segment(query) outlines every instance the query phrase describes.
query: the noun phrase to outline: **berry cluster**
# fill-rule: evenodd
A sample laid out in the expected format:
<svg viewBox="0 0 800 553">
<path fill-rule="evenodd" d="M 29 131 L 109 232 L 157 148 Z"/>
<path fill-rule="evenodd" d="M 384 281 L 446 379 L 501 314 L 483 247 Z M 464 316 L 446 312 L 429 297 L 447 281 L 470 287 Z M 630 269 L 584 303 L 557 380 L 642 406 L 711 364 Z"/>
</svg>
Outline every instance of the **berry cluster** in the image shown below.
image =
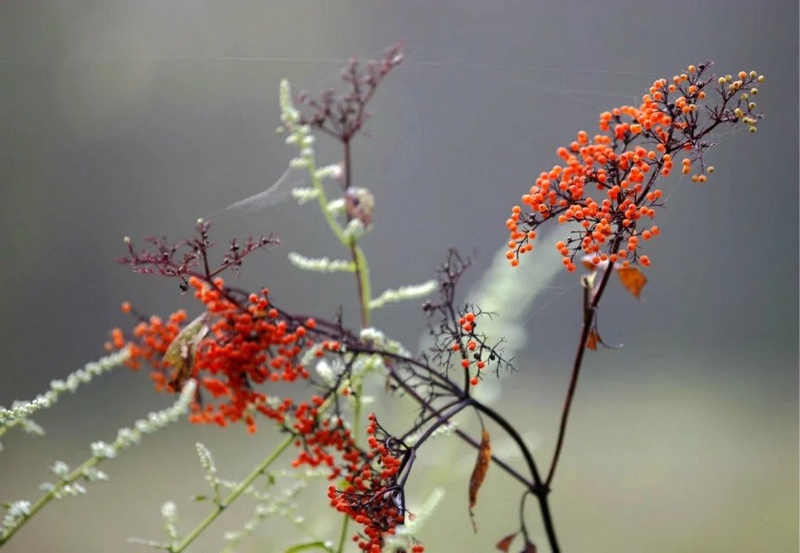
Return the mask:
<svg viewBox="0 0 800 553">
<path fill-rule="evenodd" d="M 200 391 L 206 391 L 213 400 L 197 401 L 192 408 L 191 421 L 197 423 L 213 423 L 223 426 L 230 422 L 244 421 L 252 433 L 256 430 L 254 414 L 259 412 L 281 424 L 290 413 L 297 419 L 298 430 L 303 428 L 302 419 L 309 407 L 305 404 L 297 404 L 290 398 L 279 401 L 256 389 L 256 385 L 268 382 L 290 382 L 308 379 L 309 373 L 300 361 L 304 352 L 317 346 L 317 341 L 309 332 L 316 324 L 314 319 L 308 319 L 301 325 L 270 306 L 267 289 L 240 302 L 227 291 L 222 278 L 217 278 L 210 284 L 192 276 L 187 283 L 195 290 L 195 296 L 205 307 L 204 313 L 192 324 L 181 326 L 187 319 L 184 311 L 174 313 L 165 324 L 158 316 L 139 323 L 133 331 L 133 340 L 126 342 L 118 329 L 112 333 L 112 346 L 117 348 L 128 347 L 130 351 L 130 367 L 138 369 L 144 360 L 154 368 L 152 375 L 158 389 L 176 391 L 188 378 L 197 378 Z"/>
<path fill-rule="evenodd" d="M 378 423 L 375 414 L 370 414 L 367 428 L 369 451 L 363 454 L 360 464 L 351 464 L 349 472 L 344 476 L 348 486 L 342 491 L 333 486 L 329 487 L 328 495 L 332 506 L 339 511 L 348 514 L 355 522 L 364 526 L 363 535 L 354 535 L 354 540 L 362 550 L 372 553 L 379 553 L 382 549 L 385 536 L 394 534 L 396 527 L 404 522 L 405 510 L 402 482 L 399 476 L 405 466 L 411 450 L 400 441 L 389 435 Z M 416 545 L 413 550 L 419 552 L 423 551 L 422 545 Z"/>
<path fill-rule="evenodd" d="M 513 266 L 518 264 L 520 255 L 532 250 L 537 227 L 553 217 L 560 223 L 577 223 L 582 229 L 573 231 L 568 239 L 556 243 L 568 271 L 575 271 L 575 256 L 581 251 L 596 265 L 605 262 L 619 263 L 624 267 L 637 263 L 646 266 L 650 264 L 648 256 L 639 254 L 640 240 L 647 240 L 659 234 L 659 228 L 650 223 L 662 203 L 663 192 L 655 186 L 658 179 L 672 173 L 676 155 L 685 155 L 681 166 L 683 175 L 691 175 L 692 182 L 705 182 L 714 168 L 703 163 L 703 153 L 714 144 L 705 139 L 719 124 L 746 124 L 753 133 L 761 116 L 750 96 L 758 94 L 756 84 L 765 80 L 755 72 L 740 72 L 737 79 L 729 75 L 715 81 L 707 74 L 708 64 L 689 67 L 670 81 L 658 79 L 643 97 L 640 107 L 624 106 L 600 114 L 599 133 L 592 137 L 585 131 L 578 132 L 574 142 L 556 151 L 564 163 L 541 173 L 521 202 L 529 210 L 526 214 L 521 206 L 514 206 L 506 225 L 510 234 L 507 256 Z M 713 87 L 718 98 L 715 105 L 707 104 L 708 88 Z"/>
</svg>

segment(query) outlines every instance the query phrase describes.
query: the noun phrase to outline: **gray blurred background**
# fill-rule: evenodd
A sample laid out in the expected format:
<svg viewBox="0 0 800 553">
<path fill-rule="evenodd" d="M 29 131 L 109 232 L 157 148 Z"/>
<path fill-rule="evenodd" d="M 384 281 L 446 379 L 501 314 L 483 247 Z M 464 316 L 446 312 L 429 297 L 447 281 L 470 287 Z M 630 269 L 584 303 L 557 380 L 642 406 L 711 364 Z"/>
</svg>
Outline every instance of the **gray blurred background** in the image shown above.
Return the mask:
<svg viewBox="0 0 800 553">
<path fill-rule="evenodd" d="M 383 86 L 372 105 L 371 136 L 355 143 L 355 180 L 376 194 L 375 231 L 364 241 L 377 291 L 428 279 L 450 245 L 477 254 L 473 283 L 506 239 L 505 218 L 539 172 L 558 162 L 554 151 L 582 129 L 594 131 L 599 111 L 636 102 L 655 79 L 711 58 L 721 74 L 754 69 L 768 77 L 757 100 L 767 116 L 756 135 L 722 128 L 707 160 L 718 168 L 708 184 L 698 185 L 676 176 L 665 183 L 669 207 L 656 218 L 663 233 L 646 248 L 653 261 L 641 303 L 612 287 L 599 316 L 604 339 L 625 348 L 588 355 L 551 501 L 563 551 L 796 552 L 798 543 L 798 11 L 796 1 L 531 2 L 441 1 L 115 1 L 2 2 L 0 14 L 0 404 L 33 397 L 55 379 L 102 355 L 109 328 L 131 322 L 118 311 L 121 300 L 163 315 L 178 307 L 197 308 L 170 280 L 134 275 L 113 261 L 124 253 L 122 236 L 188 234 L 195 219 L 257 192 L 278 179 L 294 152 L 273 132 L 278 122 L 278 82 L 286 76 L 297 90 L 335 86 L 339 68 L 349 56 L 373 57 L 397 40 L 405 39 L 407 59 Z M 52 504 L 11 541 L 6 551 L 144 551 L 124 541 L 132 535 L 161 539 L 159 506 L 168 499 L 177 500 L 186 532 L 208 511 L 187 499 L 206 490 L 192 444 L 203 440 L 216 454 L 222 476 L 240 479 L 269 449 L 276 436 L 266 424 L 252 437 L 241 428 L 198 428 L 181 422 L 106 466 L 111 482 L 92 485 L 88 496 Z M 118 428 L 172 401 L 153 393 L 147 376 L 120 369 L 36 418 L 49 431 L 46 438 L 7 433 L 0 459 L 0 501 L 35 497 L 54 459 L 79 464 L 94 439 L 112 440 Z M 504 377 L 501 409 L 536 441 L 542 466 L 549 460 L 579 324 L 581 295 L 576 276 L 558 272 L 529 314 L 530 346 L 519 354 L 517 374 Z M 352 278 L 297 274 L 284 254 L 343 256 L 313 208 L 286 203 L 263 212 L 214 221 L 220 243 L 233 233 L 278 233 L 285 247 L 252 257 L 239 281 L 242 287 L 269 286 L 283 307 L 331 316 L 354 297 Z M 423 502 L 436 479 L 449 482 L 447 497 L 422 534 L 431 551 L 489 551 L 500 537 L 514 530 L 518 489 L 496 470 L 480 494 L 477 536 L 469 529 L 465 488 L 474 453 L 462 446 L 441 444 L 441 452 L 429 450 L 409 503 Z M 417 304 L 376 312 L 375 324 L 414 347 L 425 323 Z M 276 520 L 243 544 L 240 551 L 278 551 L 292 543 L 287 524 Z M 245 503 L 220 519 L 191 551 L 219 551 L 223 531 L 239 528 L 251 510 Z M 309 523 L 321 537 L 332 537 L 338 524 L 322 504 L 322 485 L 307 492 L 312 504 Z M 317 150 L 321 162 L 335 162 L 341 153 L 324 141 Z M 538 515 L 531 502 L 528 519 L 540 537 Z"/>
</svg>

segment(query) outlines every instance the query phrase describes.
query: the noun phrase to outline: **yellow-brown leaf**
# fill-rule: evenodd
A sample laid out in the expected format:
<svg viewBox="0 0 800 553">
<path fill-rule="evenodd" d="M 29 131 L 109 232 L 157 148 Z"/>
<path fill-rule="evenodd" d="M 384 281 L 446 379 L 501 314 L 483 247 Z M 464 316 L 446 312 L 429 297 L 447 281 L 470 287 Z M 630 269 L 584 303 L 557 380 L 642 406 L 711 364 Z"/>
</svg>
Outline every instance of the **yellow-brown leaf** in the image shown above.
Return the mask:
<svg viewBox="0 0 800 553">
<path fill-rule="evenodd" d="M 639 300 L 642 288 L 646 285 L 647 279 L 643 273 L 636 267 L 629 267 L 625 268 L 619 268 L 617 271 L 620 279 L 624 287 L 634 296 Z"/>
</svg>

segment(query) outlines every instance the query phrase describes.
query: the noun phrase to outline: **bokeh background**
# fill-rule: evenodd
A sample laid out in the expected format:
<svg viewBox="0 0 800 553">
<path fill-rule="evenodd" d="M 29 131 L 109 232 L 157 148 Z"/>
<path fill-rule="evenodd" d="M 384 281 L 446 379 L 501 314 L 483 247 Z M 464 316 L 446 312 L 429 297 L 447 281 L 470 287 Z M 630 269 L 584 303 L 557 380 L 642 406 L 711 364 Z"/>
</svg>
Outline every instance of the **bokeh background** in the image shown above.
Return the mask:
<svg viewBox="0 0 800 553">
<path fill-rule="evenodd" d="M 124 253 L 122 236 L 188 234 L 193 220 L 266 188 L 280 176 L 294 152 L 273 133 L 278 121 L 278 82 L 286 76 L 298 90 L 335 86 L 339 67 L 351 56 L 374 57 L 397 40 L 405 40 L 407 60 L 381 89 L 373 105 L 372 135 L 355 145 L 355 179 L 376 194 L 375 229 L 365 242 L 376 290 L 427 280 L 450 245 L 477 255 L 467 284 L 476 283 L 506 238 L 504 219 L 537 174 L 558 161 L 554 151 L 582 129 L 593 130 L 599 111 L 635 102 L 657 77 L 670 77 L 690 64 L 713 59 L 719 74 L 755 69 L 768 77 L 756 101 L 767 114 L 756 135 L 721 128 L 708 159 L 718 171 L 702 186 L 676 176 L 666 186 L 669 206 L 657 217 L 663 234 L 647 246 L 653 263 L 642 303 L 612 288 L 599 315 L 605 340 L 625 348 L 593 353 L 587 358 L 551 503 L 564 551 L 794 552 L 798 550 L 798 5 L 787 1 L 636 2 L 443 0 L 237 1 L 4 1 L 0 5 L 0 404 L 33 397 L 55 379 L 101 356 L 109 328 L 130 323 L 118 310 L 122 299 L 155 314 L 195 305 L 169 280 L 134 275 L 113 261 Z M 159 508 L 168 498 L 177 501 L 186 531 L 208 511 L 187 498 L 205 490 L 193 443 L 203 441 L 215 454 L 222 475 L 239 479 L 267 453 L 276 437 L 266 424 L 255 437 L 240 429 L 197 428 L 181 422 L 106 466 L 111 482 L 91 485 L 89 495 L 52 504 L 9 543 L 6 551 L 138 551 L 127 536 L 161 538 Z M 35 418 L 49 431 L 46 438 L 7 433 L 0 456 L 0 501 L 34 497 L 56 458 L 75 465 L 87 456 L 90 441 L 114 439 L 116 429 L 172 401 L 152 392 L 147 375 L 118 370 Z M 576 275 L 550 271 L 536 252 L 522 260 L 551 274 L 524 319 L 529 338 L 514 375 L 503 376 L 500 407 L 531 438 L 544 466 L 550 455 L 579 325 L 581 294 Z M 286 262 L 285 252 L 341 256 L 314 209 L 285 203 L 260 212 L 212 218 L 220 242 L 232 233 L 278 233 L 285 247 L 250 259 L 240 280 L 242 286 L 268 285 L 283 306 L 330 315 L 355 297 L 351 277 L 299 274 Z M 447 496 L 422 533 L 430 551 L 487 551 L 514 527 L 518 489 L 498 472 L 492 472 L 477 507 L 479 533 L 472 534 L 465 505 L 473 451 L 443 442 L 440 450 L 429 450 L 409 504 L 421 504 L 437 481 L 447 484 Z M 378 311 L 375 323 L 413 348 L 425 327 L 417 304 Z M 278 520 L 259 530 L 239 551 L 282 551 L 291 543 L 292 526 Z M 224 531 L 237 529 L 251 513 L 247 503 L 228 512 L 191 551 L 219 551 Z M 323 506 L 323 484 L 310 490 L 308 525 L 320 536 L 333 536 L 338 523 Z M 337 161 L 341 152 L 323 141 L 317 150 L 321 161 Z M 538 517 L 531 502 L 529 522 L 540 537 Z"/>
</svg>

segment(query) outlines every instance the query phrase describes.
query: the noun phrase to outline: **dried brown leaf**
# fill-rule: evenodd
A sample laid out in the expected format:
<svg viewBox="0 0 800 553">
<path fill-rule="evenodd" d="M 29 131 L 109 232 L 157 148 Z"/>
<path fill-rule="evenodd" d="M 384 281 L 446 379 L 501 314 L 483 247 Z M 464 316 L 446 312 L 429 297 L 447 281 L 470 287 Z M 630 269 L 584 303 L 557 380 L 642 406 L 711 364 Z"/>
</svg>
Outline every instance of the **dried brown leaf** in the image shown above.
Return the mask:
<svg viewBox="0 0 800 553">
<path fill-rule="evenodd" d="M 477 495 L 488 471 L 491 460 L 492 452 L 491 454 L 490 436 L 487 430 L 483 427 L 481 441 L 479 446 L 477 459 L 470 479 L 469 490 L 469 511 L 474 531 L 477 532 L 477 528 L 473 510 L 477 500 Z"/>
<path fill-rule="evenodd" d="M 203 313 L 182 329 L 169 345 L 162 359 L 163 363 L 175 370 L 169 384 L 175 390 L 181 390 L 186 381 L 190 379 L 193 373 L 195 356 L 197 351 L 197 347 L 210 330 L 206 323 L 208 319 L 208 313 Z"/>
<path fill-rule="evenodd" d="M 510 547 L 517 535 L 516 533 L 503 537 L 496 545 L 496 549 L 505 552 L 503 553 L 508 553 Z"/>
<path fill-rule="evenodd" d="M 643 273 L 636 267 L 618 268 L 617 271 L 620 279 L 625 289 L 639 300 L 642 288 L 647 284 L 647 279 Z"/>
<path fill-rule="evenodd" d="M 592 328 L 590 331 L 586 341 L 586 347 L 592 351 L 596 351 L 598 342 L 602 342 L 601 341 L 599 334 L 596 328 Z"/>
</svg>

